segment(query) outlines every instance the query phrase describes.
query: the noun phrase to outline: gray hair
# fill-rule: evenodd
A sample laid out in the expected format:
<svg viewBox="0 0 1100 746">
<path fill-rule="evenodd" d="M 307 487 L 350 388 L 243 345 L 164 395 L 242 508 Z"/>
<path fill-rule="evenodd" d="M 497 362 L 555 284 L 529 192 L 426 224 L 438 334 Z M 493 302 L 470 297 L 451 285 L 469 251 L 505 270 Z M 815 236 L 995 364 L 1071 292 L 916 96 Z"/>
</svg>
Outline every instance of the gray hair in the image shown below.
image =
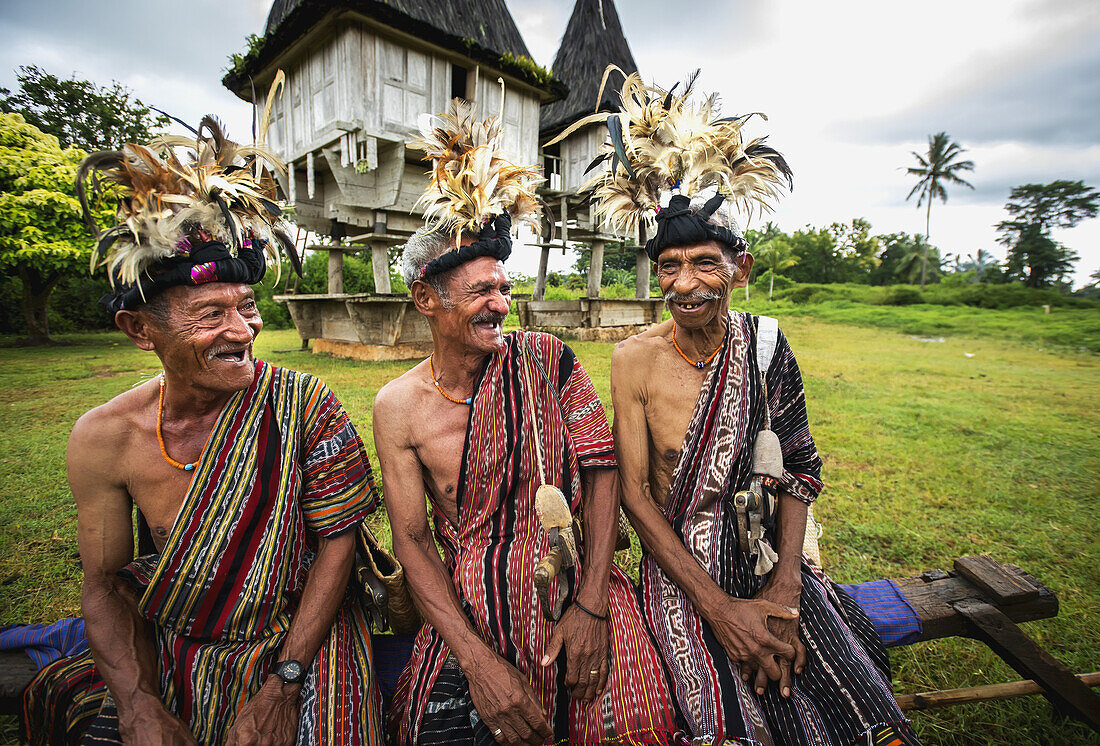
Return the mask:
<svg viewBox="0 0 1100 746">
<path fill-rule="evenodd" d="M 743 238 L 743 234 L 734 218 L 731 208 L 731 200 L 727 197 L 719 206 L 707 221 L 713 224 L 728 228 L 736 235 Z M 701 190 L 691 197 L 689 209 L 693 213 L 697 213 L 702 210 L 706 202 L 715 195 L 718 187 L 708 187 Z"/>
<path fill-rule="evenodd" d="M 410 237 L 403 250 L 401 262 L 402 276 L 407 287 L 411 287 L 414 281 L 421 279 L 421 272 L 432 261 L 455 247 L 454 237 L 446 227 L 431 229 L 424 227 L 419 229 Z M 448 273 L 444 273 L 423 280 L 437 292 L 446 305 L 448 298 L 444 280 Z"/>
</svg>

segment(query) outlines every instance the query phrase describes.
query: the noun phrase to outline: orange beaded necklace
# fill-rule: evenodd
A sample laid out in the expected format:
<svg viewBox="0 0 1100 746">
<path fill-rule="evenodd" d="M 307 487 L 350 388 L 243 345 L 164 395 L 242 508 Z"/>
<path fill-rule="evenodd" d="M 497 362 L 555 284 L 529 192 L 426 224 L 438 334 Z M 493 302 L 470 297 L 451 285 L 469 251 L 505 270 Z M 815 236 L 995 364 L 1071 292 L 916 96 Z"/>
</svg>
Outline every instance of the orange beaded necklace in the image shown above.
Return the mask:
<svg viewBox="0 0 1100 746">
<path fill-rule="evenodd" d="M 473 397 L 471 396 L 464 399 L 457 399 L 447 394 L 441 386 L 435 375 L 433 361 L 434 354 L 429 356 L 429 366 L 431 377 L 436 388 L 443 397 L 454 403 L 462 405 L 468 405 L 472 404 Z"/>
<path fill-rule="evenodd" d="M 198 462 L 184 464 L 176 461 L 167 454 L 164 440 L 162 432 L 162 417 L 164 398 L 164 390 L 165 386 L 163 374 L 160 379 L 159 401 L 158 406 L 156 426 L 156 433 L 161 453 L 166 462 L 178 469 L 189 472 L 193 471 L 196 467 Z"/>
<path fill-rule="evenodd" d="M 685 354 L 676 341 L 675 333 L 676 327 L 674 323 L 672 333 L 672 341 L 675 348 L 683 359 L 695 368 L 702 370 L 712 361 L 721 349 L 721 343 L 705 360 L 697 361 L 693 361 Z"/>
</svg>

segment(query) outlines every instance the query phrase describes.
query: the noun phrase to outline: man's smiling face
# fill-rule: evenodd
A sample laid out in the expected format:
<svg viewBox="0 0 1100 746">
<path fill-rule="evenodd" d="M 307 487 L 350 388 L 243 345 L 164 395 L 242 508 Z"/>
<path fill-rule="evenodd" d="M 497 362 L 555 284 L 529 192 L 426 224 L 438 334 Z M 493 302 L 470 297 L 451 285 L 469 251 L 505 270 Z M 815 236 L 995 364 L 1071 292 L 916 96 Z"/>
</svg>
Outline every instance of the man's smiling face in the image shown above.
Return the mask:
<svg viewBox="0 0 1100 746">
<path fill-rule="evenodd" d="M 453 270 L 450 277 L 445 278 L 446 293 L 441 298 L 442 307 L 437 313 L 436 318 L 440 333 L 459 342 L 472 351 L 491 353 L 500 349 L 504 343 L 502 326 L 510 308 L 511 284 L 505 272 L 503 262 L 491 257 L 480 257 L 461 265 Z"/>
<path fill-rule="evenodd" d="M 743 280 L 751 266 L 751 255 L 744 254 L 740 264 L 717 242 L 713 240 L 692 245 L 662 249 L 656 263 L 657 279 L 666 303 L 675 322 L 683 328 L 702 328 L 728 311 L 732 289 L 743 284 Z"/>
<path fill-rule="evenodd" d="M 253 380 L 255 366 L 252 345 L 263 326 L 251 288 L 245 284 L 214 282 L 194 287 L 178 286 L 165 291 L 163 320 L 148 312 L 152 317 L 150 325 L 155 350 L 163 363 L 166 371 L 183 378 L 198 387 L 221 393 L 233 393 L 247 388 Z"/>
</svg>

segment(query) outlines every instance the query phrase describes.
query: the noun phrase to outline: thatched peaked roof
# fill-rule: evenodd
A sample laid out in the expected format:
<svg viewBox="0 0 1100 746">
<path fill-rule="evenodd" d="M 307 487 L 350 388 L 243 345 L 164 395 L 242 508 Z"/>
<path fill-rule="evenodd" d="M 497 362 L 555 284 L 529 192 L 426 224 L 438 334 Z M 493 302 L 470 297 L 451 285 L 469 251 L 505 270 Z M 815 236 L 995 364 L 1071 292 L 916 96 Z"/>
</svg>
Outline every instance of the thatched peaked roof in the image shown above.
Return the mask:
<svg viewBox="0 0 1100 746">
<path fill-rule="evenodd" d="M 508 51 L 517 56 L 531 56 L 504 0 L 383 0 L 375 3 L 359 3 L 352 1 L 322 3 L 334 6 L 344 6 L 355 10 L 357 5 L 377 5 L 386 6 L 396 12 L 449 34 L 462 38 L 472 39 L 486 49 L 501 54 Z M 268 15 L 265 34 L 272 34 L 289 14 L 299 6 L 309 4 L 309 0 L 274 0 Z"/>
<path fill-rule="evenodd" d="M 263 38 L 245 57 L 242 64 L 229 71 L 222 83 L 242 97 L 249 91 L 249 79 L 267 66 L 278 53 L 302 37 L 332 12 L 346 10 L 360 13 L 380 23 L 509 73 L 557 97 L 565 95 L 564 86 L 530 63 L 530 54 L 504 0 L 274 0 L 270 9 Z"/>
<path fill-rule="evenodd" d="M 604 71 L 609 64 L 615 64 L 628 74 L 638 69 L 621 27 L 620 20 L 613 0 L 576 0 L 573 12 L 564 33 L 552 66 L 552 73 L 568 87 L 570 93 L 565 99 L 544 105 L 540 114 L 540 132 L 545 136 L 554 133 L 584 115 L 596 111 L 596 98 Z M 616 96 L 621 87 L 622 78 L 614 73 L 601 96 L 600 109 L 610 109 L 617 104 Z"/>
</svg>

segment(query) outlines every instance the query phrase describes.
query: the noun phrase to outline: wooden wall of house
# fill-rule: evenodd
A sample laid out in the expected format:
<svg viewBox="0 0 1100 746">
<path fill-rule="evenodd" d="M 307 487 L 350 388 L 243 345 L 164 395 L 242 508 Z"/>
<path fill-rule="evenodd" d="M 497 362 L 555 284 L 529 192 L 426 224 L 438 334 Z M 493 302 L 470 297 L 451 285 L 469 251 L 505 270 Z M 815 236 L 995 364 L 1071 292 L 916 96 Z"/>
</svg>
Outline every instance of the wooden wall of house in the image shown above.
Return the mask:
<svg viewBox="0 0 1100 746">
<path fill-rule="evenodd" d="M 599 154 L 600 148 L 606 138 L 606 128 L 602 125 L 596 124 L 584 128 L 572 134 L 560 143 L 562 182 L 561 191 L 576 192 L 591 178 L 598 172 L 594 169 L 586 175 L 585 171 L 595 157 Z M 606 164 L 600 168 L 606 169 Z"/>
<path fill-rule="evenodd" d="M 416 154 L 390 144 L 407 143 L 417 130 L 419 115 L 444 111 L 454 93 L 473 93 L 482 115 L 499 113 L 500 91 L 496 73 L 483 68 L 476 73 L 470 61 L 464 91 L 452 91 L 454 66 L 464 62 L 432 48 L 383 35 L 375 27 L 353 21 L 319 31 L 279 63 L 287 77 L 284 93 L 274 102 L 267 145 L 284 160 L 293 160 L 297 167 L 295 191 L 300 201 L 306 198 L 303 158 L 312 151 L 316 171 L 314 201 L 329 204 L 336 200 L 350 206 L 380 209 L 409 210 L 426 185 L 423 166 L 416 162 Z M 509 87 L 504 110 L 506 151 L 521 163 L 537 164 L 539 102 L 535 95 Z M 319 171 L 328 168 L 333 155 L 348 147 L 353 148 L 337 181 L 321 177 Z M 380 164 L 380 173 L 353 174 L 346 170 L 361 158 L 370 162 L 373 171 Z M 335 188 L 342 179 L 344 183 L 362 181 L 362 188 L 343 192 Z M 412 162 L 405 167 L 388 167 L 379 161 L 389 158 Z M 395 191 L 378 182 L 380 178 L 400 180 Z M 355 137 L 345 138 L 348 126 L 355 130 Z"/>
</svg>

